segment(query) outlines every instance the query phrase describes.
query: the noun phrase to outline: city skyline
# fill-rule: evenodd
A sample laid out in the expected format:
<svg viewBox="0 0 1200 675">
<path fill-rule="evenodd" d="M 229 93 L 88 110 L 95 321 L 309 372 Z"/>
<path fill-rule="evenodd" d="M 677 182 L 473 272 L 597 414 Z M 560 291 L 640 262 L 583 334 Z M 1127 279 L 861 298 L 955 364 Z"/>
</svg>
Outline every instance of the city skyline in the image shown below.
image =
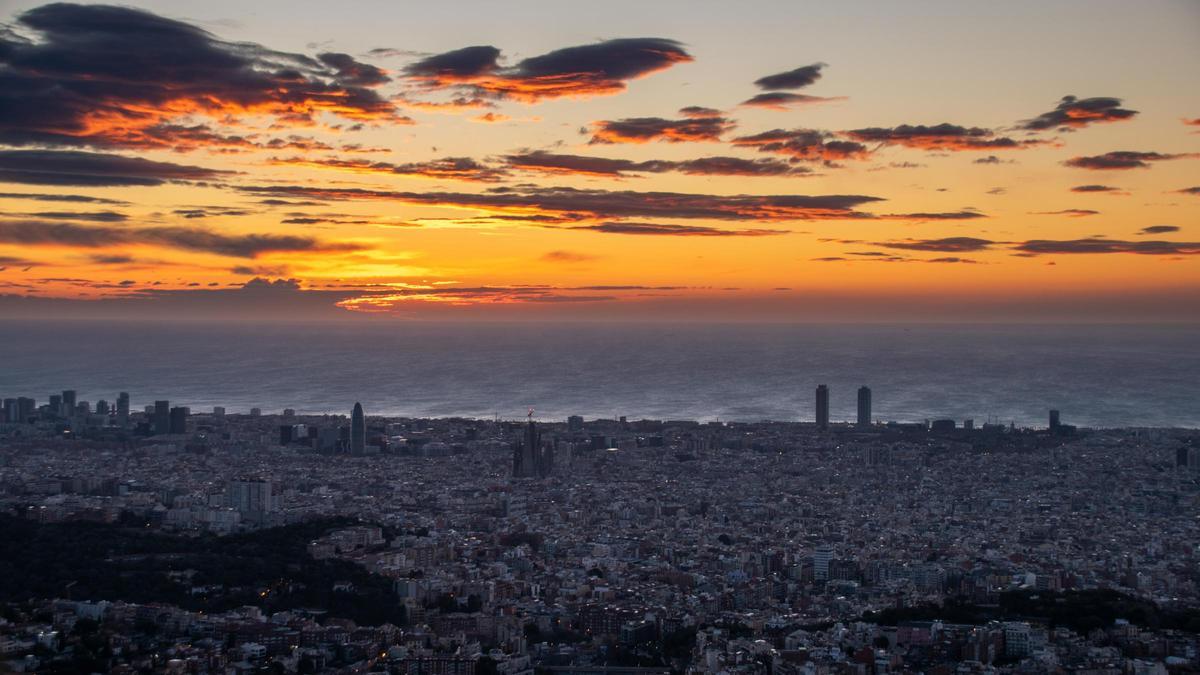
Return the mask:
<svg viewBox="0 0 1200 675">
<path fill-rule="evenodd" d="M 72 389 L 49 395 L 46 403 L 39 405 L 36 396 L 0 396 L 0 424 L 34 424 L 48 420 L 64 420 L 71 423 L 65 430 L 71 434 L 78 423 L 82 428 L 111 427 L 134 431 L 144 435 L 182 435 L 188 433 L 188 420 L 192 413 L 191 406 L 172 406 L 170 400 L 161 399 L 143 406 L 144 423 L 140 428 L 130 427 L 130 393 L 122 391 L 117 394 L 115 406 L 103 397 L 94 402 L 77 398 L 77 391 Z M 853 418 L 835 419 L 830 417 L 831 387 L 821 383 L 816 388 L 811 407 L 812 417 L 797 409 L 798 418 L 759 420 L 764 423 L 795 423 L 812 425 L 822 431 L 833 425 L 847 427 L 897 426 L 945 431 L 957 429 L 959 420 L 945 415 L 934 415 L 922 420 L 877 419 L 872 417 L 872 393 L 869 386 L 858 387 Z M 557 421 L 535 416 L 535 408 L 530 408 L 525 417 L 525 432 L 513 445 L 514 475 L 526 477 L 545 475 L 553 465 L 553 454 L 544 457 L 537 424 Z M 362 402 L 355 402 L 348 416 L 329 411 L 299 411 L 291 407 L 282 407 L 279 416 L 287 420 L 299 416 L 346 417 L 349 423 L 337 440 L 350 455 L 363 455 L 367 444 L 367 418 Z M 226 406 L 218 405 L 198 415 L 222 418 L 227 415 L 264 416 L 263 407 L 252 407 L 244 412 L 228 412 Z M 1060 409 L 1050 407 L 1047 411 L 1047 430 L 1072 433 L 1076 427 L 1062 423 Z M 519 418 L 506 418 L 498 413 L 488 418 L 451 415 L 435 419 L 514 422 Z M 612 419 L 598 417 L 593 421 L 655 421 L 636 412 L 629 415 L 619 415 Z M 573 431 L 588 421 L 582 415 L 568 415 L 565 422 Z M 290 426 L 281 430 L 281 444 L 285 445 L 302 437 L 293 435 Z M 1005 428 L 1004 421 L 989 415 L 984 425 L 993 428 Z M 429 420 L 421 415 L 374 414 L 378 418 L 396 417 Z M 975 430 L 974 418 L 964 418 L 961 430 Z M 1007 426 L 1012 429 L 1018 428 L 1015 421 L 1009 419 Z M 729 420 L 738 425 L 746 421 Z M 1022 429 L 1039 428 L 1022 425 Z"/>
<path fill-rule="evenodd" d="M 529 3 L 422 8 L 418 16 L 386 3 L 364 3 L 351 13 L 320 5 L 138 2 L 128 7 L 6 2 L 0 45 L 0 317 L 350 320 L 362 316 L 454 320 L 1002 321 L 1195 321 L 1200 295 L 1196 217 L 1200 212 L 1200 45 L 1194 38 L 1200 7 L 1166 0 L 1152 3 L 1017 2 L 956 13 L 954 2 L 862 3 L 849 9 L 762 2 L 750 13 L 713 3 L 613 4 L 590 8 Z"/>
</svg>

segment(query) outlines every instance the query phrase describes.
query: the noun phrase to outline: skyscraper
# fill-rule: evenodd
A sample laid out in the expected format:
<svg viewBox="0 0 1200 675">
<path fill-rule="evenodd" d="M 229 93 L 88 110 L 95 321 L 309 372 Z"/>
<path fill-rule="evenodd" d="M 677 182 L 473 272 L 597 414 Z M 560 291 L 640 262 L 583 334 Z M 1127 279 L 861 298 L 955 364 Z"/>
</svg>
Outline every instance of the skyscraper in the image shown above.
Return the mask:
<svg viewBox="0 0 1200 675">
<path fill-rule="evenodd" d="M 230 482 L 226 489 L 226 504 L 239 512 L 244 518 L 259 524 L 264 523 L 276 509 L 278 498 L 275 494 L 276 486 L 272 480 L 263 478 L 241 478 Z"/>
<path fill-rule="evenodd" d="M 366 433 L 364 412 L 360 402 L 356 402 L 353 408 L 351 417 L 350 450 L 352 454 L 360 455 L 365 453 L 365 437 Z"/>
<path fill-rule="evenodd" d="M 544 450 L 540 433 L 535 422 L 530 418 L 527 424 L 522 438 L 513 444 L 513 477 L 542 477 L 550 474 L 553 467 L 553 452 L 548 453 Z"/>
<path fill-rule="evenodd" d="M 816 390 L 816 423 L 818 427 L 823 429 L 828 427 L 829 421 L 829 387 L 825 384 L 819 384 Z"/>
<path fill-rule="evenodd" d="M 1057 430 L 1061 424 L 1060 411 L 1052 408 L 1049 412 L 1049 428 L 1052 430 Z"/>
<path fill-rule="evenodd" d="M 168 400 L 156 400 L 154 404 L 154 409 L 152 423 L 152 430 L 155 435 L 166 434 L 170 433 L 170 405 Z"/>
<path fill-rule="evenodd" d="M 816 548 L 813 555 L 814 571 L 814 579 L 818 581 L 825 581 L 829 579 L 830 564 L 833 558 L 834 551 L 832 546 L 826 545 L 821 545 Z"/>
<path fill-rule="evenodd" d="M 77 399 L 77 395 L 75 390 L 63 390 L 61 400 L 61 405 L 62 407 L 61 414 L 66 417 L 71 417 L 76 413 Z"/>
<path fill-rule="evenodd" d="M 186 434 L 186 429 L 187 418 L 190 411 L 187 407 L 175 407 L 170 409 L 169 416 L 169 430 L 171 434 Z"/>
<path fill-rule="evenodd" d="M 127 426 L 130 410 L 130 395 L 126 392 L 120 392 L 117 398 L 116 405 L 116 412 L 119 425 L 123 427 Z"/>
<path fill-rule="evenodd" d="M 18 397 L 17 402 L 17 412 L 18 422 L 23 423 L 28 423 L 30 418 L 34 415 L 37 409 L 36 400 L 28 397 Z"/>
<path fill-rule="evenodd" d="M 857 424 L 862 427 L 870 426 L 872 418 L 872 393 L 870 388 L 866 386 L 861 386 L 858 391 L 857 408 Z"/>
</svg>

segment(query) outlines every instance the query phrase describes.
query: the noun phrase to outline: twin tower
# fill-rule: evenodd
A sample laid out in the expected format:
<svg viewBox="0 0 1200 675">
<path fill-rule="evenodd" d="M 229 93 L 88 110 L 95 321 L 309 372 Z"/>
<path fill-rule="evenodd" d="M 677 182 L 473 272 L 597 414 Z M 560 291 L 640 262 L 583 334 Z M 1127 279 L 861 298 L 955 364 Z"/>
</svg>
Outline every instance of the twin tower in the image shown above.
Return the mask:
<svg viewBox="0 0 1200 675">
<path fill-rule="evenodd" d="M 872 393 L 869 387 L 863 386 L 858 389 L 857 402 L 857 425 L 863 427 L 870 426 L 872 422 L 871 412 L 872 406 Z M 825 384 L 819 384 L 816 389 L 816 423 L 819 428 L 827 428 L 829 424 L 829 405 L 830 387 Z"/>
</svg>

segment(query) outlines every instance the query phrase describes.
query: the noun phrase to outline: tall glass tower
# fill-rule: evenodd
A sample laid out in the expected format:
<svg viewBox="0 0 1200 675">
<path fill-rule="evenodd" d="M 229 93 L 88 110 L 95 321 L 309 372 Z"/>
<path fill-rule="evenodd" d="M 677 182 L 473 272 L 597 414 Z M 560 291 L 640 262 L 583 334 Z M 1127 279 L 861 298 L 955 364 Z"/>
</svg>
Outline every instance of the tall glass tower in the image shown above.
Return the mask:
<svg viewBox="0 0 1200 675">
<path fill-rule="evenodd" d="M 365 453 L 365 437 L 366 433 L 364 412 L 360 402 L 356 402 L 353 408 L 351 417 L 350 450 L 352 454 L 360 455 Z"/>
</svg>

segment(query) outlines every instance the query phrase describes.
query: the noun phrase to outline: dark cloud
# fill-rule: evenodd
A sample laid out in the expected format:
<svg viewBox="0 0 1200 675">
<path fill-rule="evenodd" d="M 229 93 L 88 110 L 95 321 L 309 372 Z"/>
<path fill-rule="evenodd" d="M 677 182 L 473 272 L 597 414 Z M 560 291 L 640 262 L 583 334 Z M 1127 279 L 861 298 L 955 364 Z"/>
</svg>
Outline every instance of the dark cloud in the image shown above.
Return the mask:
<svg viewBox="0 0 1200 675">
<path fill-rule="evenodd" d="M 698 114 L 686 116 L 682 119 L 669 119 L 654 117 L 599 121 L 593 124 L 591 144 L 642 143 L 653 141 L 686 142 L 719 141 L 722 135 L 732 130 L 736 125 L 732 120 L 720 115 L 703 116 Z"/>
<path fill-rule="evenodd" d="M 291 158 L 273 158 L 269 161 L 274 164 L 303 166 L 316 168 L 335 169 L 364 173 L 372 173 L 419 177 L 434 179 L 449 179 L 476 182 L 498 182 L 508 175 L 504 170 L 482 164 L 473 159 L 464 157 L 450 157 L 427 161 L 397 164 L 388 162 L 346 159 L 293 157 Z"/>
<path fill-rule="evenodd" d="M 1089 184 L 1087 185 L 1081 185 L 1070 188 L 1070 192 L 1081 193 L 1105 193 L 1122 195 L 1127 194 L 1120 188 L 1110 186 L 1095 184 Z"/>
<path fill-rule="evenodd" d="M 540 150 L 508 155 L 502 158 L 506 165 L 514 169 L 537 172 L 600 176 L 624 177 L 636 173 L 660 173 L 668 170 L 669 161 L 638 161 L 569 154 L 552 153 Z"/>
<path fill-rule="evenodd" d="M 353 120 L 402 122 L 391 103 L 371 87 L 387 80 L 381 71 L 342 54 L 327 54 L 317 58 L 271 50 L 256 44 L 225 42 L 195 26 L 129 7 L 54 3 L 18 14 L 15 28 L 35 35 L 34 40 L 3 39 L 0 43 L 0 141 L 14 146 L 31 144 L 125 148 L 177 147 L 173 136 L 181 136 L 180 150 L 208 142 L 221 145 L 237 141 L 217 135 L 196 140 L 195 134 L 214 134 L 204 126 L 184 127 L 179 121 L 200 114 L 217 120 L 229 115 L 270 115 L 282 121 L 311 123 L 315 114 L 326 113 Z"/>
<path fill-rule="evenodd" d="M 262 149 L 279 150 L 291 149 L 305 151 L 330 151 L 334 149 L 330 144 L 317 140 L 296 135 L 290 135 L 283 138 L 275 138 L 263 143 L 254 146 Z"/>
<path fill-rule="evenodd" d="M 340 53 L 323 53 L 316 56 L 319 61 L 333 70 L 333 76 L 335 80 L 345 86 L 358 87 L 375 87 L 388 83 L 390 79 L 383 70 L 375 66 L 358 61 L 348 54 Z"/>
<path fill-rule="evenodd" d="M 82 195 L 66 194 L 20 193 L 0 193 L 0 199 L 18 199 L 45 202 L 83 203 L 120 206 L 128 206 L 129 202 L 113 199 L 95 197 Z"/>
<path fill-rule="evenodd" d="M 408 66 L 404 72 L 411 77 L 434 81 L 435 83 L 458 82 L 491 73 L 498 69 L 499 49 L 492 46 L 471 46 L 424 58 Z"/>
<path fill-rule="evenodd" d="M 295 216 L 284 219 L 279 222 L 283 224 L 308 225 L 325 224 L 348 225 L 359 225 L 370 224 L 372 220 L 356 219 L 348 219 L 344 215 L 331 214 L 324 216 Z"/>
<path fill-rule="evenodd" d="M 638 235 L 657 235 L 695 237 L 755 237 L 788 234 L 787 230 L 763 229 L 731 230 L 710 227 L 660 223 L 632 222 L 605 222 L 592 225 L 574 226 L 565 229 L 590 231 L 617 234 Z"/>
<path fill-rule="evenodd" d="M 1052 254 L 1107 254 L 1120 253 L 1146 255 L 1200 255 L 1200 242 L 1140 241 L 1130 241 L 1116 240 L 1098 237 L 1069 240 L 1032 240 L 1016 244 L 1014 250 L 1033 255 Z"/>
<path fill-rule="evenodd" d="M 515 169 L 545 173 L 621 177 L 645 173 L 657 173 L 674 172 L 696 175 L 775 176 L 799 175 L 810 173 L 809 169 L 774 160 L 753 160 L 731 157 L 708 157 L 679 161 L 657 160 L 637 161 L 535 151 L 505 156 L 504 160 L 508 166 Z"/>
<path fill-rule="evenodd" d="M 1054 109 L 1022 122 L 1019 128 L 1036 131 L 1058 128 L 1072 129 L 1085 127 L 1091 123 L 1114 122 L 1130 119 L 1138 114 L 1138 111 L 1121 108 L 1122 99 L 1109 97 L 1096 97 L 1081 99 L 1069 95 L 1063 97 Z"/>
<path fill-rule="evenodd" d="M 1196 186 L 1192 187 L 1184 188 L 1174 191 L 1179 194 L 1196 195 L 1200 195 L 1200 186 Z"/>
<path fill-rule="evenodd" d="M 841 160 L 856 159 L 868 159 L 870 152 L 865 145 L 852 141 L 834 140 L 833 135 L 827 132 L 809 129 L 775 130 L 734 138 L 732 144 L 739 147 L 753 148 L 759 151 L 783 155 L 797 161 L 833 163 Z"/>
<path fill-rule="evenodd" d="M 851 258 L 839 257 L 835 256 L 816 258 L 812 260 L 822 262 L 834 262 L 838 261 L 855 262 L 905 263 L 914 261 L 913 259 L 889 253 L 879 252 L 851 252 L 846 254 L 855 257 Z"/>
<path fill-rule="evenodd" d="M 680 109 L 678 112 L 685 117 L 692 117 L 703 118 L 720 116 L 722 111 L 712 108 L 700 106 L 687 106 Z"/>
<path fill-rule="evenodd" d="M 1176 226 L 1160 225 L 1148 226 L 1139 230 L 1138 234 L 1143 235 L 1172 233 L 1180 231 L 1181 228 Z"/>
<path fill-rule="evenodd" d="M 290 224 L 309 225 L 336 222 L 328 218 L 299 216 L 297 217 L 292 217 L 281 220 L 281 224 Z"/>
<path fill-rule="evenodd" d="M 972 163 L 977 164 L 995 165 L 1014 162 L 1011 160 L 1004 160 L 994 155 L 989 155 L 985 157 L 975 159 Z"/>
<path fill-rule="evenodd" d="M 875 242 L 871 245 L 887 248 L 918 251 L 941 252 L 953 252 L 957 253 L 981 251 L 990 249 L 996 242 L 984 239 L 969 237 L 949 237 L 936 239 L 911 239 L 895 241 Z"/>
<path fill-rule="evenodd" d="M 720 175 L 752 177 L 757 176 L 792 176 L 810 174 L 812 169 L 801 166 L 796 166 L 784 161 L 765 159 L 752 160 L 725 156 L 714 156 L 681 161 L 672 163 L 674 171 L 694 175 Z"/>
<path fill-rule="evenodd" d="M 539 257 L 539 259 L 546 262 L 563 263 L 573 263 L 590 262 L 599 258 L 593 254 L 564 250 L 554 250 L 546 253 Z"/>
<path fill-rule="evenodd" d="M 797 89 L 811 85 L 822 77 L 822 69 L 828 65 L 820 62 L 788 71 L 762 77 L 753 83 L 760 88 L 766 90 Z"/>
<path fill-rule="evenodd" d="M 1036 212 L 1031 212 L 1031 215 L 1062 215 L 1070 217 L 1085 217 L 1099 214 L 1099 211 L 1087 209 L 1061 209 L 1063 210 Z"/>
<path fill-rule="evenodd" d="M 866 143 L 877 143 L 883 145 L 897 145 L 910 148 L 935 151 L 963 151 L 1017 149 L 1045 143 L 1048 141 L 1034 140 L 1019 141 L 1006 137 L 998 137 L 992 130 L 976 127 L 966 127 L 945 123 L 933 126 L 917 125 L 902 125 L 891 128 L 874 127 L 844 131 L 843 135 L 855 141 Z"/>
<path fill-rule="evenodd" d="M 242 265 L 231 268 L 231 273 L 242 276 L 265 277 L 282 277 L 289 274 L 289 270 L 286 266 L 280 265 L 270 265 L 248 266 Z"/>
<path fill-rule="evenodd" d="M 335 149 L 333 145 L 313 138 L 292 134 L 282 137 L 267 137 L 260 133 L 242 134 L 223 133 L 206 124 L 179 124 L 162 123 L 136 129 L 136 137 L 131 135 L 123 138 L 118 142 L 106 143 L 94 138 L 88 145 L 107 147 L 124 147 L 136 149 L 168 149 L 178 152 L 188 152 L 203 148 L 228 154 L 252 150 L 274 150 L 289 149 L 305 151 L 331 151 Z M 345 144 L 340 147 L 344 152 L 379 152 L 381 148 L 368 148 L 355 144 Z M 306 125 L 311 123 L 303 120 L 291 121 Z"/>
<path fill-rule="evenodd" d="M 460 49 L 422 59 L 406 68 L 405 75 L 428 88 L 457 88 L 479 95 L 530 102 L 563 97 L 583 97 L 614 94 L 624 90 L 628 81 L 692 60 L 679 42 L 661 38 L 626 38 L 561 49 L 523 60 L 508 69 L 499 66 L 500 50 L 491 46 L 477 46 Z"/>
<path fill-rule="evenodd" d="M 889 214 L 879 217 L 891 219 L 922 220 L 926 221 L 931 220 L 969 220 L 973 219 L 986 218 L 986 214 L 980 212 L 972 209 L 962 209 L 964 210 L 949 212 L 922 212 L 893 214 Z"/>
<path fill-rule="evenodd" d="M 104 222 L 108 223 L 128 221 L 128 216 L 122 213 L 111 211 L 87 212 L 49 211 L 38 212 L 15 214 L 6 214 L 6 217 L 18 217 L 54 220 L 67 220 L 93 222 Z"/>
<path fill-rule="evenodd" d="M 617 191 L 524 185 L 492 188 L 480 193 L 438 192 L 410 192 L 349 188 L 270 185 L 266 186 L 242 186 L 237 189 L 253 195 L 331 200 L 379 200 L 454 207 L 464 207 L 517 215 L 516 220 L 524 220 L 532 216 L 551 216 L 564 219 L 695 218 L 734 221 L 779 221 L 853 219 L 870 219 L 873 215 L 854 210 L 859 206 L 882 200 L 877 197 L 858 195 L 721 195 L 662 192 Z"/>
<path fill-rule="evenodd" d="M 863 252 L 850 252 L 845 254 L 856 258 L 832 257 L 815 258 L 816 261 L 827 262 L 843 261 L 850 262 L 858 261 L 892 263 L 922 263 L 945 264 L 979 264 L 977 260 L 955 256 L 950 256 L 927 259 L 915 258 L 897 255 L 892 253 L 876 251 L 865 251 Z"/>
<path fill-rule="evenodd" d="M 783 92 L 765 92 L 757 95 L 741 103 L 742 106 L 754 107 L 782 111 L 786 111 L 797 107 L 834 101 L 845 100 L 845 97 L 823 97 Z"/>
<path fill-rule="evenodd" d="M 258 201 L 259 204 L 270 207 L 285 206 L 326 206 L 326 202 L 314 201 L 299 201 L 268 198 L 270 199 L 263 199 Z"/>
<path fill-rule="evenodd" d="M 187 219 L 197 219 L 222 216 L 241 216 L 254 215 L 255 212 L 250 210 L 215 206 L 207 206 L 205 207 L 197 207 L 181 208 L 172 210 L 172 214 Z"/>
<path fill-rule="evenodd" d="M 93 248 L 138 244 L 202 252 L 225 256 L 251 258 L 270 252 L 339 252 L 359 250 L 359 245 L 324 242 L 309 237 L 268 234 L 249 234 L 227 235 L 204 229 L 185 227 L 144 227 L 128 228 L 30 220 L 0 221 L 0 242 L 31 246 L 57 246 Z"/>
<path fill-rule="evenodd" d="M 4 255 L 0 255 L 0 271 L 3 271 L 7 266 L 27 267 L 36 265 L 37 263 L 31 260 L 21 257 Z"/>
<path fill-rule="evenodd" d="M 1123 151 L 1113 151 L 1099 155 L 1074 157 L 1063 162 L 1066 166 L 1091 170 L 1126 170 L 1138 168 L 1149 168 L 1151 162 L 1197 157 L 1197 154 L 1167 154 L 1155 152 Z"/>
<path fill-rule="evenodd" d="M 129 264 L 135 262 L 135 257 L 123 254 L 95 254 L 89 256 L 89 260 L 95 264 L 110 265 L 114 265 Z"/>
<path fill-rule="evenodd" d="M 201 167 L 108 154 L 76 151 L 30 150 L 0 150 L 0 182 L 46 185 L 77 186 L 155 186 L 170 182 L 207 180 L 217 178 L 230 173 Z"/>
</svg>

